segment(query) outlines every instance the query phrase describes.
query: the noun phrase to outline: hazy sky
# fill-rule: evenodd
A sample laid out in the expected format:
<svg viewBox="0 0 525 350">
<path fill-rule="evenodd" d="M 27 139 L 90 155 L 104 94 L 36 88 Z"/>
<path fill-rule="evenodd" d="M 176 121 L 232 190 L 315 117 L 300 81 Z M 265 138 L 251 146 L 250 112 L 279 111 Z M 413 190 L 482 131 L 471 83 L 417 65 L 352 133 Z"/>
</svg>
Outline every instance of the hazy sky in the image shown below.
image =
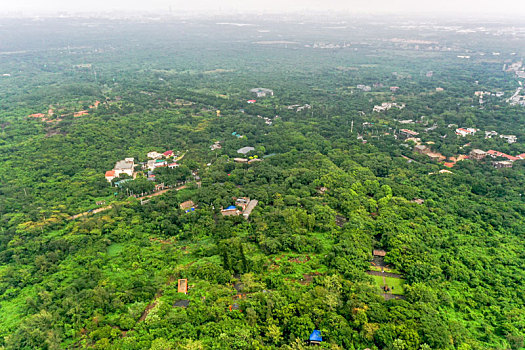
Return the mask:
<svg viewBox="0 0 525 350">
<path fill-rule="evenodd" d="M 182 12 L 204 11 L 209 12 L 267 12 L 320 11 L 339 11 L 359 13 L 391 13 L 439 13 L 450 12 L 463 15 L 475 14 L 521 16 L 525 17 L 525 0 L 184 0 L 27 0 L 0 0 L 0 12 L 44 12 L 49 13 L 94 11 L 98 12 L 123 11 L 149 11 L 153 12 L 166 11 L 171 7 L 173 13 Z"/>
</svg>

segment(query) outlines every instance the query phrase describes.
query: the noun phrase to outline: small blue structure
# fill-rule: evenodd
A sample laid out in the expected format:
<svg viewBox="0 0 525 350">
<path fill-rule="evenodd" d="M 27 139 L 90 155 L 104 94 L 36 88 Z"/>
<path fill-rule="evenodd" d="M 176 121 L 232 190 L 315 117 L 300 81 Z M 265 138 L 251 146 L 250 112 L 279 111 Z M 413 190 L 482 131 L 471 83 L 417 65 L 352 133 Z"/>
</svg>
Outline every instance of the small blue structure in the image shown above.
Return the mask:
<svg viewBox="0 0 525 350">
<path fill-rule="evenodd" d="M 186 210 L 185 213 L 194 212 L 195 210 L 195 208 L 193 207 L 191 208 Z"/>
<path fill-rule="evenodd" d="M 313 331 L 310 335 L 310 336 L 309 340 L 311 344 L 318 344 L 323 341 L 322 340 L 321 332 L 318 330 L 313 330 Z"/>
<path fill-rule="evenodd" d="M 225 209 L 228 210 L 236 209 L 236 206 L 232 205 L 228 207 Z"/>
</svg>

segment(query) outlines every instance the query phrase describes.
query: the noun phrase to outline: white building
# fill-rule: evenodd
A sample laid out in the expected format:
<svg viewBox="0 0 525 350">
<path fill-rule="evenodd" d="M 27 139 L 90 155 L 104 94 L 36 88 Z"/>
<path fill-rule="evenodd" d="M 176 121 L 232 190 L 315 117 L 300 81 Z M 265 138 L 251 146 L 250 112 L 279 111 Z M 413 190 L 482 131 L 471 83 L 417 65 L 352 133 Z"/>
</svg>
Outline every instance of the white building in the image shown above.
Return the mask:
<svg viewBox="0 0 525 350">
<path fill-rule="evenodd" d="M 489 139 L 493 137 L 493 136 L 497 136 L 499 134 L 495 131 L 485 131 L 485 139 Z"/>
<path fill-rule="evenodd" d="M 506 141 L 510 144 L 517 142 L 517 136 L 515 135 L 500 135 L 500 138 L 506 139 Z"/>
<path fill-rule="evenodd" d="M 126 174 L 130 176 L 131 177 L 133 176 L 134 168 L 134 163 L 133 158 L 128 158 L 124 160 L 122 160 L 117 162 L 114 168 L 114 176 L 119 178 L 120 174 Z"/>
<path fill-rule="evenodd" d="M 249 91 L 253 93 L 257 96 L 255 97 L 262 97 L 273 96 L 274 94 L 273 90 L 265 88 L 253 88 L 255 89 L 252 89 Z"/>
<path fill-rule="evenodd" d="M 155 151 L 153 151 L 148 153 L 147 152 L 147 157 L 151 159 L 159 159 L 163 157 L 163 154 L 159 153 Z"/>
<path fill-rule="evenodd" d="M 463 137 L 471 135 L 473 135 L 479 130 L 472 128 L 459 128 L 455 130 L 456 134 L 461 136 Z"/>
</svg>

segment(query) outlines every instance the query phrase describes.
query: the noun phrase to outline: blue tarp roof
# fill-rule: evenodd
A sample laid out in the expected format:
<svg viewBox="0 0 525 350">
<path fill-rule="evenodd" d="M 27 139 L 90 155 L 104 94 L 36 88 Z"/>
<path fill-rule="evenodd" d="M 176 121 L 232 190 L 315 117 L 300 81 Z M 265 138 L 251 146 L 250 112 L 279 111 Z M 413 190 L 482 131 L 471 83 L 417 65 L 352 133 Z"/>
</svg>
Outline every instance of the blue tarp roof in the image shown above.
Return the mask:
<svg viewBox="0 0 525 350">
<path fill-rule="evenodd" d="M 322 341 L 321 332 L 318 330 L 314 330 L 311 334 L 309 340 L 312 341 Z"/>
<path fill-rule="evenodd" d="M 236 209 L 236 206 L 232 205 L 226 208 L 228 210 L 232 209 Z"/>
</svg>

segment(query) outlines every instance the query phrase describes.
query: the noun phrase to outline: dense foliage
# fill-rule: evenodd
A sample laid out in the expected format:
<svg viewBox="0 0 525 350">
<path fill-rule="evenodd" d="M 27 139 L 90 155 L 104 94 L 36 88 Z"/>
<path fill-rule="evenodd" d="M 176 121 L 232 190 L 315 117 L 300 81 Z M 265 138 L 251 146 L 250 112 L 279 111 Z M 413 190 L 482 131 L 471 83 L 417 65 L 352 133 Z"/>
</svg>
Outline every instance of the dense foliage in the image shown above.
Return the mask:
<svg viewBox="0 0 525 350">
<path fill-rule="evenodd" d="M 252 27 L 172 20 L 130 23 L 89 19 L 33 21 L 5 20 L 1 37 L 9 52 L 2 53 L 0 90 L 0 347 L 7 349 L 304 349 L 312 329 L 321 330 L 324 349 L 523 349 L 525 332 L 524 162 L 518 159 L 511 168 L 495 169 L 490 159 L 458 161 L 449 172 L 441 172 L 443 165 L 413 151 L 413 141 L 402 141 L 398 129 L 409 128 L 419 132 L 419 139 L 447 157 L 469 154 L 473 148 L 494 149 L 513 155 L 525 152 L 525 109 L 504 102 L 518 88 L 518 80 L 500 68 L 525 54 L 514 50 L 524 41 L 518 37 L 510 48 L 497 35 L 460 34 L 421 27 L 416 30 L 393 25 L 388 31 L 372 23 L 367 31 L 357 24 L 341 31 L 327 27 L 330 23 L 258 22 Z M 137 163 L 147 161 L 147 152 L 173 150 L 181 155 L 178 168 L 156 168 L 154 183 L 137 166 L 138 178 L 113 188 L 103 176 L 119 160 L 132 156 Z M 397 275 L 399 299 L 386 299 L 371 271 L 372 249 L 386 250 L 385 261 Z M 247 221 L 243 216 L 222 216 L 221 211 L 243 196 L 260 201 Z M 158 182 L 173 188 L 146 201 L 128 196 L 132 193 L 151 192 Z M 251 87 L 271 87 L 275 94 L 248 105 Z M 249 164 L 234 162 L 239 147 L 255 147 L 247 156 L 263 160 Z M 446 49 L 424 50 L 392 38 L 417 39 Z M 450 124 L 481 129 L 473 137 L 458 137 Z M 380 113 L 372 112 L 374 105 L 395 101 L 407 105 Z M 504 97 L 489 97 L 480 105 L 474 91 L 504 91 Z M 518 136 L 513 145 L 498 137 L 486 139 L 483 130 Z M 188 278 L 189 294 L 177 293 L 177 279 Z M 56 112 L 45 121 L 27 115 L 47 112 L 50 107 Z M 195 211 L 185 211 L 178 206 L 189 199 L 197 205 Z M 319 41 L 337 44 L 338 48 L 317 48 Z M 370 93 L 354 88 L 361 83 L 374 87 Z M 74 118 L 73 111 L 88 110 L 90 114 Z M 467 60 L 456 57 L 467 52 L 473 57 Z M 209 150 L 217 140 L 223 148 Z M 290 105 L 312 106 L 299 111 Z M 414 120 L 408 127 L 399 120 Z M 97 100 L 102 102 L 97 108 L 89 108 Z"/>
</svg>

